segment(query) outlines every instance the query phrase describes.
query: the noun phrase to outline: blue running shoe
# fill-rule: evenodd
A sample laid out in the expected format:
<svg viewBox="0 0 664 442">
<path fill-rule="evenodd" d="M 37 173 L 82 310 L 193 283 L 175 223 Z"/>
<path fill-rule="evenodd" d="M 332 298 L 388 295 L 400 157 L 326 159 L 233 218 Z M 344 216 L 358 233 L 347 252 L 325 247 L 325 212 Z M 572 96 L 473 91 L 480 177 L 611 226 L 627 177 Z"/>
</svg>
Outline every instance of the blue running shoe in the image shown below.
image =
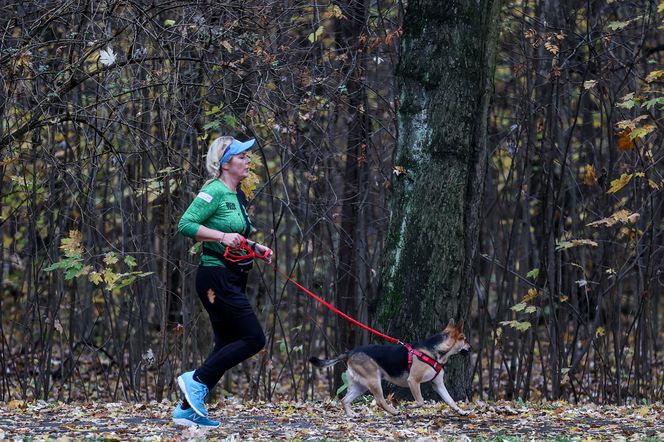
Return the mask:
<svg viewBox="0 0 664 442">
<path fill-rule="evenodd" d="M 202 417 L 195 413 L 192 408 L 187 409 L 185 410 L 181 408 L 181 404 L 178 404 L 172 415 L 173 422 L 177 425 L 186 426 L 192 426 L 196 425 L 202 427 L 216 428 L 220 425 L 220 421 L 215 421 L 205 417 Z"/>
<path fill-rule="evenodd" d="M 209 391 L 206 385 L 193 379 L 194 371 L 190 371 L 181 375 L 177 378 L 178 384 L 181 390 L 184 394 L 188 402 L 195 413 L 202 417 L 207 417 L 208 413 L 204 405 L 204 400 Z"/>
</svg>

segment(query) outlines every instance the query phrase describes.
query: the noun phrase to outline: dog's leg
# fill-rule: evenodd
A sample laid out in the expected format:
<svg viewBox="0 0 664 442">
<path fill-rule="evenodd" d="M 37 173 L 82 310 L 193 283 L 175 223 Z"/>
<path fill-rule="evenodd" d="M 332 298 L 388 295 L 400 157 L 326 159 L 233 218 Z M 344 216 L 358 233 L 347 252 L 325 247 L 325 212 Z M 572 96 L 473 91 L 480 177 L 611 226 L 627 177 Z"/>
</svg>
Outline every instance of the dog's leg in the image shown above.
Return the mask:
<svg viewBox="0 0 664 442">
<path fill-rule="evenodd" d="M 421 380 L 419 377 L 415 376 L 411 373 L 408 378 L 408 384 L 411 392 L 416 402 L 417 403 L 409 408 L 414 408 L 421 407 L 424 403 L 424 401 L 421 392 Z"/>
<path fill-rule="evenodd" d="M 352 381 L 349 376 L 350 384 L 347 393 L 342 400 L 342 405 L 347 416 L 352 417 L 358 416 L 353 412 L 350 406 L 353 401 L 367 390 L 367 388 L 360 384 Z"/>
<path fill-rule="evenodd" d="M 437 379 L 433 383 L 434 387 L 437 392 L 448 406 L 449 406 L 461 415 L 466 415 L 470 413 L 461 409 L 455 402 L 448 392 L 444 383 L 444 375 L 442 372 Z"/>
<path fill-rule="evenodd" d="M 373 395 L 377 403 L 385 410 L 389 413 L 393 415 L 397 415 L 398 411 L 391 405 L 387 401 L 384 397 L 381 382 L 380 373 L 378 373 L 377 376 L 369 381 L 367 386 Z"/>
</svg>

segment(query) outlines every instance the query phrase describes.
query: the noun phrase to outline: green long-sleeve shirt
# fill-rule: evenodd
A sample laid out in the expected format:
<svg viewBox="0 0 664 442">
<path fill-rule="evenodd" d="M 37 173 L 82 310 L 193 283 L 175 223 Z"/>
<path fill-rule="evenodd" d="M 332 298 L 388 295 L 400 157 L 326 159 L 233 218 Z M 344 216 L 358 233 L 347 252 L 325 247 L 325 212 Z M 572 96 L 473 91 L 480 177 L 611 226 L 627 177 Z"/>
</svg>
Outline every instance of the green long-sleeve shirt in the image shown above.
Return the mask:
<svg viewBox="0 0 664 442">
<path fill-rule="evenodd" d="M 211 229 L 217 230 L 227 233 L 238 233 L 247 238 L 251 232 L 252 225 L 244 205 L 241 201 L 243 195 L 234 192 L 230 189 L 220 180 L 214 180 L 203 188 L 189 206 L 180 219 L 178 226 L 179 232 L 188 237 L 195 238 L 201 225 Z M 203 253 L 201 257 L 201 266 L 224 266 L 219 259 Z M 223 244 L 212 242 L 206 242 L 205 246 L 222 254 L 226 248 Z"/>
</svg>

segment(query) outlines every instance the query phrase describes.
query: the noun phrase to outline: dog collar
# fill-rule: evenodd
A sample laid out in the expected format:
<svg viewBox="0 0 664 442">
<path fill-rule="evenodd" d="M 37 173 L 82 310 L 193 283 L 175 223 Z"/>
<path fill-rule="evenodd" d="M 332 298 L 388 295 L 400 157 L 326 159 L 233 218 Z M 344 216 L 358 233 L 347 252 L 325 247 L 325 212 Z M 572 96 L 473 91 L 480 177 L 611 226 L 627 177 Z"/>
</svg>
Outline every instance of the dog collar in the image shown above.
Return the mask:
<svg viewBox="0 0 664 442">
<path fill-rule="evenodd" d="M 435 374 L 432 380 L 439 374 L 443 367 L 443 364 L 437 361 L 429 356 L 407 344 L 403 343 L 404 347 L 408 350 L 408 370 L 410 371 L 412 365 L 413 359 L 413 355 L 434 369 Z"/>
</svg>

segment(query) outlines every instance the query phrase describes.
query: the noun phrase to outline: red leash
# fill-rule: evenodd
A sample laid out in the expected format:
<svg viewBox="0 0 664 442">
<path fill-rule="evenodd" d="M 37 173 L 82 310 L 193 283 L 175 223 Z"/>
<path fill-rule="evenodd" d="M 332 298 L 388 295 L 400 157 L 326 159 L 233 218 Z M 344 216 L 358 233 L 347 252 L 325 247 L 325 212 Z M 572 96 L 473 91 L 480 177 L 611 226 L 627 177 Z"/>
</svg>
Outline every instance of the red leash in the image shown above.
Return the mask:
<svg viewBox="0 0 664 442">
<path fill-rule="evenodd" d="M 356 325 L 395 344 L 399 344 L 405 347 L 408 352 L 408 368 L 410 372 L 414 355 L 435 370 L 434 378 L 439 374 L 442 369 L 443 365 L 427 355 L 405 343 L 395 338 L 378 331 L 360 322 L 341 311 L 300 284 L 283 272 L 282 273 L 275 264 L 275 268 L 282 276 L 308 295 L 316 300 L 334 312 Z M 268 256 L 268 250 L 263 255 L 259 254 L 254 250 L 247 246 L 244 237 L 239 247 L 227 247 L 223 256 L 230 261 L 235 262 L 247 259 L 259 258 L 267 262 Z M 245 254 L 234 253 L 236 252 L 244 252 Z"/>
<path fill-rule="evenodd" d="M 300 284 L 278 269 L 275 264 L 275 269 L 286 279 L 310 296 L 337 314 L 343 317 L 354 324 L 368 331 L 393 343 L 398 344 L 405 345 L 402 341 L 380 332 L 370 327 L 365 325 L 341 311 Z M 225 251 L 224 257 L 230 261 L 235 262 L 242 260 L 253 258 L 258 258 L 266 261 L 268 253 L 262 255 L 249 248 L 244 238 L 239 247 L 232 247 L 228 246 Z M 243 255 L 236 252 L 246 252 Z"/>
</svg>

